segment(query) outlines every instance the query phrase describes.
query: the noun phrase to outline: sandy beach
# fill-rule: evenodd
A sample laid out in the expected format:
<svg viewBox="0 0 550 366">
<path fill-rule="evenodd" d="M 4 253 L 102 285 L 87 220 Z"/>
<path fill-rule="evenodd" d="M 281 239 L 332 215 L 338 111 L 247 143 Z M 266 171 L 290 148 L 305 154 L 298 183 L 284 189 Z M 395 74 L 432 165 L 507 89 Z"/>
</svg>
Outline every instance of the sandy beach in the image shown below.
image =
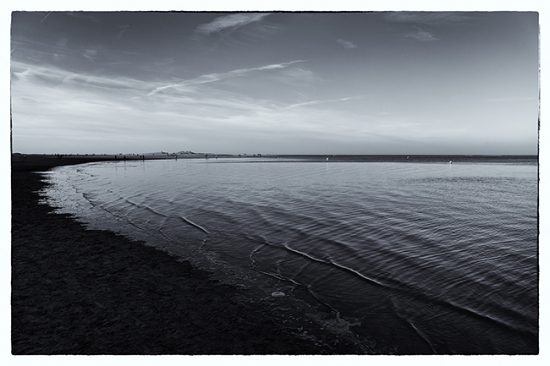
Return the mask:
<svg viewBox="0 0 550 366">
<path fill-rule="evenodd" d="M 179 260 L 163 252 L 107 231 L 88 230 L 68 216 L 53 213 L 53 208 L 39 202 L 39 191 L 44 184 L 39 173 L 55 166 L 107 159 L 109 157 L 49 158 L 40 155 L 12 159 L 12 353 L 17 355 L 44 354 L 353 354 L 370 352 L 369 348 L 361 344 L 350 334 L 336 334 L 313 320 L 306 307 L 297 308 L 289 297 L 260 297 L 250 289 L 229 286 L 212 279 L 209 273 L 192 267 L 188 262 Z"/>
</svg>

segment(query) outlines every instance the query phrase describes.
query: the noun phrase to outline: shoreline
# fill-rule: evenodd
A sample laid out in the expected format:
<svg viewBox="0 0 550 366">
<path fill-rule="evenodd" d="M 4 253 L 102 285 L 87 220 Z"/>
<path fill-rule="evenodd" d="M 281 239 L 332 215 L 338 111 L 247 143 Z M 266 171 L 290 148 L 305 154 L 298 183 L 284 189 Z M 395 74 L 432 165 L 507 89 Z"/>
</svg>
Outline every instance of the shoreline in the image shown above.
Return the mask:
<svg viewBox="0 0 550 366">
<path fill-rule="evenodd" d="M 146 245 L 108 231 L 87 229 L 68 215 L 54 213 L 54 208 L 40 202 L 38 193 L 45 185 L 39 172 L 58 166 L 110 160 L 91 157 L 67 158 L 36 156 L 26 156 L 24 161 L 12 158 L 12 353 L 16 355 L 45 354 L 332 354 L 358 354 L 373 353 L 372 348 L 359 342 L 351 332 L 334 332 L 315 320 L 315 315 L 307 312 L 307 307 L 296 307 L 290 296 L 258 298 L 253 290 L 220 283 L 209 272 L 195 268 L 189 263 Z"/>
</svg>

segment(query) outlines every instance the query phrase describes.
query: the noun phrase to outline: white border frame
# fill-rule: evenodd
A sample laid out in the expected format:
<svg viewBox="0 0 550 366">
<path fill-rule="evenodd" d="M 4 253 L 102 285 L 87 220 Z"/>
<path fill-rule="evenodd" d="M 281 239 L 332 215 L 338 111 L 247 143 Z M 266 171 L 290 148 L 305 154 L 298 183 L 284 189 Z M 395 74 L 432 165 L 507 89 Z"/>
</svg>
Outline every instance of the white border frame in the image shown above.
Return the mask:
<svg viewBox="0 0 550 366">
<path fill-rule="evenodd" d="M 548 181 L 550 177 L 546 165 L 550 147 L 544 143 L 548 141 L 544 117 L 548 105 L 545 101 L 545 90 L 541 94 L 541 127 L 539 131 L 539 168 L 540 176 L 539 209 L 540 234 L 539 239 L 540 291 L 540 354 L 536 356 L 11 356 L 11 283 L 11 201 L 10 174 L 10 133 L 8 120 L 9 112 L 10 27 L 11 11 L 20 10 L 32 11 L 75 10 L 100 11 L 137 10 L 235 11 L 244 10 L 270 11 L 275 10 L 296 11 L 300 10 L 329 11 L 349 10 L 366 11 L 414 10 L 419 11 L 538 11 L 540 26 L 540 63 L 541 67 L 540 82 L 542 87 L 549 85 L 547 69 L 549 57 L 548 48 L 548 30 L 550 26 L 550 14 L 544 1 L 528 0 L 507 1 L 503 0 L 470 0 L 454 1 L 418 0 L 414 1 L 398 0 L 371 0 L 367 1 L 341 0 L 322 3 L 312 0 L 289 0 L 269 1 L 237 0 L 215 1 L 125 0 L 121 1 L 99 0 L 77 3 L 67 0 L 40 1 L 36 0 L 20 0 L 13 2 L 6 0 L 1 3 L 0 24 L 1 60 L 3 68 L 0 74 L 0 88 L 2 92 L 0 134 L 0 171 L 4 172 L 0 181 L 0 269 L 1 283 L 0 311 L 1 316 L 0 357 L 2 364 L 38 364 L 42 365 L 107 364 L 126 362 L 137 365 L 145 365 L 161 362 L 171 364 L 191 363 L 196 364 L 253 365 L 262 364 L 279 366 L 282 362 L 295 364 L 307 362 L 326 365 L 334 363 L 359 364 L 369 363 L 384 364 L 408 364 L 417 362 L 426 365 L 460 365 L 466 362 L 478 364 L 497 363 L 501 366 L 524 364 L 550 364 L 548 348 L 550 341 L 548 333 L 548 267 L 549 259 L 545 246 L 549 241 L 549 228 L 542 223 L 549 223 L 548 195 Z"/>
</svg>

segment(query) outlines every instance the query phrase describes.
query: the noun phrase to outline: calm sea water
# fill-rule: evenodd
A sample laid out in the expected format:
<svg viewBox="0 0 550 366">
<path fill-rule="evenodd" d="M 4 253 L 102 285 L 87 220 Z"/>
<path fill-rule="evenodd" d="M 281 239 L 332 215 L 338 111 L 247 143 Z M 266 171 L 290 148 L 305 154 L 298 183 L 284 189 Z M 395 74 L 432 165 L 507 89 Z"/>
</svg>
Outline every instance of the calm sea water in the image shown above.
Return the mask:
<svg viewBox="0 0 550 366">
<path fill-rule="evenodd" d="M 291 297 L 298 288 L 333 316 L 346 321 L 352 331 L 371 342 L 382 352 L 409 353 L 536 353 L 538 349 L 537 173 L 537 164 L 471 163 L 445 164 L 441 163 L 309 162 L 275 159 L 212 159 L 98 163 L 56 168 L 49 176 L 52 185 L 45 193 L 50 202 L 95 228 L 110 229 L 147 242 L 171 253 L 225 271 L 244 280 L 260 277 L 276 278 L 282 291 Z"/>
</svg>

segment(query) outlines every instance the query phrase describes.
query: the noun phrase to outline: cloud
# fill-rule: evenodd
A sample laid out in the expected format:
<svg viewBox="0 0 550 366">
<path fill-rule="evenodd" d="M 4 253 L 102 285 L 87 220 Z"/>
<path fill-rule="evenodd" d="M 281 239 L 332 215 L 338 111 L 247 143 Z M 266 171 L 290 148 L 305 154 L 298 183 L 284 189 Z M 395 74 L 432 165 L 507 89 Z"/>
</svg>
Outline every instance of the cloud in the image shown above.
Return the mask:
<svg viewBox="0 0 550 366">
<path fill-rule="evenodd" d="M 419 122 L 413 117 L 396 115 L 372 116 L 372 103 L 357 103 L 356 108 L 342 107 L 336 103 L 363 98 L 358 96 L 329 99 L 312 99 L 290 106 L 281 99 L 263 100 L 255 90 L 246 89 L 244 93 L 235 90 L 234 85 L 216 89 L 217 84 L 198 85 L 196 90 L 184 95 L 176 93 L 163 93 L 154 98 L 145 97 L 146 92 L 160 85 L 157 81 L 143 80 L 88 73 L 75 73 L 51 66 L 37 65 L 14 61 L 10 67 L 16 77 L 12 80 L 13 136 L 13 151 L 33 153 L 93 153 L 142 152 L 163 150 L 172 151 L 187 150 L 238 153 L 244 152 L 279 153 L 369 153 L 390 154 L 396 151 L 425 153 L 434 142 L 442 145 L 455 142 L 457 136 L 463 139 L 471 139 L 471 128 L 431 125 L 423 119 Z M 273 83 L 269 85 L 279 96 L 290 94 L 296 89 L 284 84 Z M 286 70 L 283 64 L 272 64 L 257 68 Z M 519 132 L 527 136 L 523 124 Z M 248 69 L 238 69 L 238 74 Z"/>
<path fill-rule="evenodd" d="M 332 99 L 318 100 L 314 100 L 298 103 L 292 104 L 286 107 L 289 109 L 297 108 L 299 107 L 315 105 L 328 103 L 347 102 L 345 101 L 356 100 L 361 99 L 365 97 L 364 95 L 359 95 L 361 96 L 353 96 L 338 98 Z"/>
<path fill-rule="evenodd" d="M 293 85 L 302 85 L 321 81 L 323 80 L 321 77 L 311 70 L 299 67 L 293 67 L 291 68 L 286 68 L 280 72 L 278 80 Z"/>
<path fill-rule="evenodd" d="M 437 38 L 431 33 L 427 31 L 421 29 L 418 29 L 414 32 L 412 32 L 405 34 L 405 37 L 414 39 L 418 41 L 425 42 L 438 41 L 436 40 L 440 40 Z"/>
<path fill-rule="evenodd" d="M 353 49 L 358 48 L 358 46 L 352 42 L 347 40 L 341 39 L 337 39 L 336 42 L 343 47 L 347 49 Z"/>
<path fill-rule="evenodd" d="M 387 21 L 399 23 L 412 23 L 430 25 L 448 23 L 460 23 L 471 19 L 471 17 L 459 12 L 391 12 L 384 17 Z"/>
<path fill-rule="evenodd" d="M 219 17 L 208 23 L 203 24 L 199 25 L 196 29 L 197 32 L 209 35 L 210 34 L 219 32 L 228 29 L 236 29 L 252 23 L 260 21 L 264 18 L 270 14 L 268 13 L 240 13 L 236 14 L 232 14 Z"/>
<path fill-rule="evenodd" d="M 88 90 L 97 89 L 104 91 L 110 90 L 114 92 L 119 92 L 122 90 L 131 90 L 142 93 L 150 89 L 152 84 L 129 78 L 98 76 L 72 72 L 53 67 L 33 65 L 17 61 L 12 61 L 11 66 L 11 73 L 19 80 L 23 80 L 29 85 L 38 85 L 43 84 L 50 85 L 58 85 L 62 84 L 66 88 L 71 88 Z"/>
<path fill-rule="evenodd" d="M 51 15 L 52 11 L 50 11 L 41 19 L 40 23 L 42 23 Z"/>
<path fill-rule="evenodd" d="M 79 21 L 82 20 L 90 21 L 94 23 L 99 23 L 101 22 L 100 18 L 97 17 L 93 15 L 91 15 L 92 13 L 91 12 L 81 11 L 75 11 L 73 12 L 62 12 L 63 15 L 66 15 L 70 17 L 78 19 Z"/>
<path fill-rule="evenodd" d="M 347 110 L 327 107 L 315 108 L 315 104 L 336 102 L 360 98 L 355 97 L 321 100 L 310 100 L 300 104 L 308 109 L 297 108 L 299 103 L 290 109 L 283 101 L 262 99 L 255 92 L 241 93 L 233 88 L 197 85 L 197 89 L 187 94 L 163 93 L 154 98 L 143 97 L 146 92 L 158 86 L 158 82 L 71 72 L 51 66 L 29 64 L 15 61 L 11 64 L 15 77 L 12 81 L 12 95 L 14 126 L 14 150 L 25 152 L 144 152 L 162 149 L 174 151 L 185 149 L 222 152 L 281 151 L 295 140 L 302 150 L 304 141 L 310 141 L 313 148 L 318 148 L 320 141 L 336 143 L 347 149 L 351 142 L 363 146 L 365 140 L 386 143 L 388 138 L 378 137 L 390 133 L 399 135 L 375 120 L 365 125 L 365 114 L 361 118 Z M 251 70 L 282 70 L 292 63 L 281 63 L 198 77 L 196 82 L 218 79 L 227 74 L 245 74 Z M 287 84 L 270 84 L 281 95 L 294 91 Z"/>
<path fill-rule="evenodd" d="M 123 35 L 129 30 L 131 26 L 129 24 L 125 24 L 118 27 L 120 29 L 117 34 L 116 37 L 118 40 L 122 39 Z"/>
<path fill-rule="evenodd" d="M 249 68 L 236 69 L 228 72 L 205 74 L 192 79 L 184 80 L 177 83 L 159 86 L 151 90 L 147 95 L 151 96 L 165 90 L 175 88 L 184 88 L 197 85 L 212 83 L 218 81 L 237 77 L 241 77 L 253 72 L 270 70 L 283 69 L 293 64 L 305 62 L 304 60 L 294 60 L 292 61 Z"/>
<path fill-rule="evenodd" d="M 83 57 L 93 62 L 95 62 L 97 54 L 97 50 L 93 49 L 86 49 L 83 53 Z"/>
</svg>

